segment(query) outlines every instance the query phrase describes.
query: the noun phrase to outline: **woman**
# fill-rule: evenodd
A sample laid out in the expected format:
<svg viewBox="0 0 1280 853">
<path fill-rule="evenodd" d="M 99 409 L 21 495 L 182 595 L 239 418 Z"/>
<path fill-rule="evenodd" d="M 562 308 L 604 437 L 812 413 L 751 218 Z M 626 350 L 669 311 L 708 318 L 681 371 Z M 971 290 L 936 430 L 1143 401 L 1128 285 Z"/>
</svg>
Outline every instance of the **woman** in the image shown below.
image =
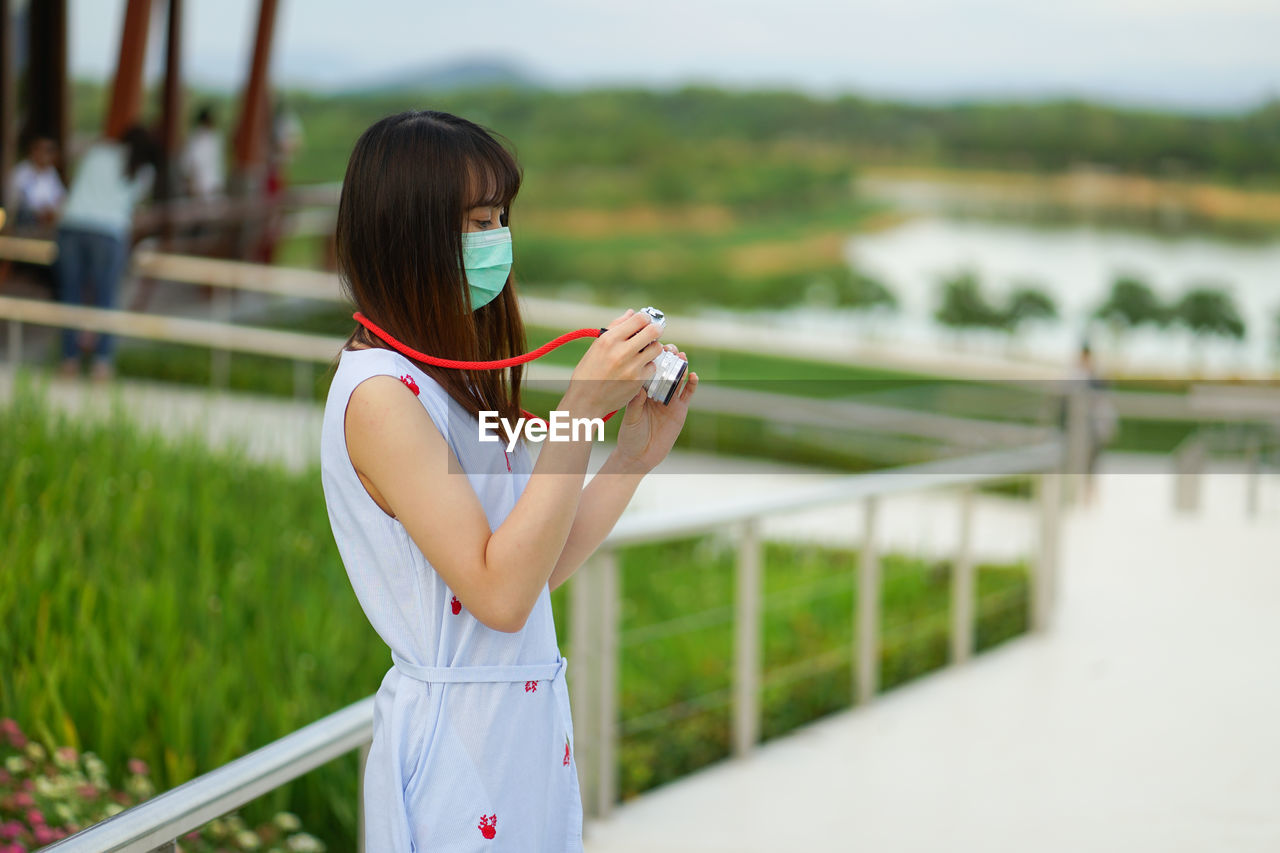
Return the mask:
<svg viewBox="0 0 1280 853">
<path fill-rule="evenodd" d="M 487 411 L 514 420 L 520 413 L 521 371 L 446 370 L 408 359 L 359 325 L 341 354 L 326 403 L 321 446 L 322 479 L 333 532 L 355 593 L 372 625 L 391 649 L 392 664 L 376 696 L 373 740 L 365 774 L 366 849 L 384 851 L 506 849 L 526 851 L 581 849 L 581 810 L 572 745 L 572 722 L 548 596 L 604 541 L 643 476 L 665 457 L 684 422 L 697 379 L 693 373 L 667 408 L 648 400 L 642 388 L 662 347 L 648 318 L 630 311 L 613 321 L 581 358 L 558 408 L 574 417 L 599 417 L 626 405 L 616 449 L 584 490 L 590 440 L 544 443 L 534 465 L 526 447 L 479 441 L 476 416 Z M 336 226 L 336 251 L 347 294 L 368 319 L 417 352 L 455 359 L 496 360 L 524 352 L 524 336 L 511 270 L 510 209 L 522 179 L 513 156 L 478 125 L 442 112 L 407 112 L 375 122 L 357 141 L 346 172 Z"/>
<path fill-rule="evenodd" d="M 58 252 L 54 273 L 60 300 L 70 304 L 90 303 L 102 308 L 113 308 L 131 237 L 134 207 L 149 191 L 155 175 L 156 150 L 148 133 L 136 125 L 125 132 L 120 141 L 106 139 L 92 145 L 84 155 L 71 186 L 56 236 Z M 98 335 L 92 374 L 97 381 L 111 377 L 113 370 L 114 337 L 103 334 Z M 63 331 L 61 375 L 79 375 L 80 347 L 76 330 L 67 329 Z"/>
</svg>

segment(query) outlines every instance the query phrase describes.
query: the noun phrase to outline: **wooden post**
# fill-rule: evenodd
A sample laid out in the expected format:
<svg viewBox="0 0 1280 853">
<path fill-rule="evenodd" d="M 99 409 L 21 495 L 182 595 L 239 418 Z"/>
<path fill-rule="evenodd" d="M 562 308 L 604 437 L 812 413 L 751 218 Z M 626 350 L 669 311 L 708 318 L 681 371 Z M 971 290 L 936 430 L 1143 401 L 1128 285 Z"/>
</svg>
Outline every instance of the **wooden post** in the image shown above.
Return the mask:
<svg viewBox="0 0 1280 853">
<path fill-rule="evenodd" d="M 143 86 L 143 65 L 146 52 L 151 6 L 150 0 L 127 0 L 121 38 L 121 44 L 105 127 L 105 135 L 117 139 L 140 118 Z"/>
<path fill-rule="evenodd" d="M 271 45 L 277 7 L 277 0 L 260 0 L 255 40 L 248 77 L 242 99 L 240 116 L 234 139 L 234 162 L 241 181 L 247 181 L 251 186 L 255 184 L 256 172 L 264 163 L 264 150 L 267 132 L 268 112 L 268 84 L 267 77 L 270 61 Z"/>
<path fill-rule="evenodd" d="M 620 609 L 619 602 L 620 568 L 617 552 L 611 550 L 598 553 L 595 557 L 599 599 L 598 646 L 600 650 L 597 707 L 598 742 L 597 793 L 597 814 L 603 817 L 610 813 L 617 799 L 617 744 L 618 738 L 617 715 L 619 625 Z"/>
<path fill-rule="evenodd" d="M 763 556 L 758 520 L 752 519 L 743 525 L 738 545 L 735 569 L 735 630 L 733 696 L 733 749 L 736 757 L 746 757 L 759 740 L 760 721 L 762 587 Z"/>
<path fill-rule="evenodd" d="M 14 60 L 16 45 L 12 23 L 12 0 L 0 0 L 0 174 L 6 182 L 17 159 L 16 118 L 16 76 L 14 72 Z M 0 196 L 0 208 L 5 204 L 4 199 Z M 4 222 L 0 220 L 0 228 L 4 227 Z"/>
<path fill-rule="evenodd" d="M 179 166 L 183 116 L 181 54 L 182 0 L 168 0 L 168 15 L 166 41 L 166 56 L 160 138 L 159 142 L 164 155 L 163 167 L 158 176 L 157 198 L 168 201 L 180 195 L 180 171 Z M 172 239 L 172 206 L 166 205 L 162 227 L 166 243 Z"/>
<path fill-rule="evenodd" d="M 26 4 L 28 29 L 25 108 L 24 125 L 34 131 L 55 140 L 59 149 L 59 170 L 65 181 L 69 159 L 67 145 L 70 134 L 70 120 L 67 65 L 67 0 L 38 0 Z"/>
<path fill-rule="evenodd" d="M 974 491 L 970 488 L 964 488 L 960 494 L 960 536 L 951 576 L 951 657 L 953 663 L 962 663 L 970 659 L 974 645 L 975 571 L 972 549 L 972 541 L 974 506 Z"/>
<path fill-rule="evenodd" d="M 597 765 L 597 752 L 594 736 L 598 728 L 595 703 L 600 691 L 594 682 L 599 651 L 596 645 L 596 596 L 593 589 L 596 580 L 592 561 L 588 561 L 570 580 L 570 662 L 569 685 L 575 725 L 575 758 L 585 816 L 597 815 L 595 773 Z"/>
<path fill-rule="evenodd" d="M 876 525 L 878 510 L 878 498 L 867 498 L 865 506 L 864 533 L 858 576 L 858 593 L 856 627 L 855 670 L 856 682 L 856 701 L 861 704 L 871 701 L 878 690 L 880 645 L 879 631 L 881 586 L 880 579 L 880 566 L 876 541 Z"/>
<path fill-rule="evenodd" d="M 1044 631 L 1050 627 L 1055 600 L 1061 517 L 1062 491 L 1061 474 L 1047 473 L 1037 477 L 1039 514 L 1037 558 L 1032 568 L 1031 611 L 1031 626 L 1033 631 Z"/>
</svg>

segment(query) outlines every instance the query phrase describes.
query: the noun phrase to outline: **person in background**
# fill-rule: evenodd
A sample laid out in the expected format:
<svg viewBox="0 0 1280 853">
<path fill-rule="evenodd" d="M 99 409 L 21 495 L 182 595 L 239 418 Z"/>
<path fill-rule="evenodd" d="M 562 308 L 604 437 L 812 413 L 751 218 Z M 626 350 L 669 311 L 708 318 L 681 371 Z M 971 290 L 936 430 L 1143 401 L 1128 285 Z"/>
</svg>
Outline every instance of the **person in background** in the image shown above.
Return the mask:
<svg viewBox="0 0 1280 853">
<path fill-rule="evenodd" d="M 53 226 L 65 196 L 65 189 L 56 167 L 58 152 L 57 144 L 52 138 L 41 135 L 32 136 L 27 149 L 27 158 L 18 163 L 11 174 L 5 194 L 4 205 L 13 218 L 12 223 L 15 229 L 24 229 Z"/>
<path fill-rule="evenodd" d="M 181 160 L 181 171 L 188 195 L 203 200 L 210 200 L 221 196 L 225 189 L 225 176 L 223 142 L 221 134 L 217 130 L 212 107 L 204 106 L 197 114 L 193 129 L 187 141 Z"/>
<path fill-rule="evenodd" d="M 158 151 L 148 132 L 137 125 L 128 129 L 120 140 L 106 139 L 94 143 L 85 154 L 73 179 L 56 237 L 58 251 L 55 273 L 60 301 L 72 304 L 88 302 L 105 309 L 113 306 L 130 244 L 135 205 L 148 193 L 154 180 Z M 111 335 L 98 335 L 92 377 L 99 381 L 109 379 L 113 373 L 114 340 Z M 61 376 L 68 377 L 79 375 L 80 342 L 74 329 L 63 330 Z"/>
</svg>

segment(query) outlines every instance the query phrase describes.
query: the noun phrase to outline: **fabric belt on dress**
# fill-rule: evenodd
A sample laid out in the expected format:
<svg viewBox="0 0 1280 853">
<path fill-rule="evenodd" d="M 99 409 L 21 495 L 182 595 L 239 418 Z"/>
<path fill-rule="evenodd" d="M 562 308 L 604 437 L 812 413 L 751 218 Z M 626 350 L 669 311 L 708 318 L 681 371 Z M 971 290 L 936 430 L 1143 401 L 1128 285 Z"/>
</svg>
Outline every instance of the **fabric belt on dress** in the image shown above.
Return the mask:
<svg viewBox="0 0 1280 853">
<path fill-rule="evenodd" d="M 472 683 L 483 682 L 494 683 L 540 681 L 553 681 L 561 675 L 567 664 L 567 658 L 561 657 L 554 663 L 518 665 L 460 666 L 439 667 L 418 665 L 407 661 L 393 651 L 392 658 L 394 666 L 404 675 L 415 680 L 428 683 Z"/>
</svg>

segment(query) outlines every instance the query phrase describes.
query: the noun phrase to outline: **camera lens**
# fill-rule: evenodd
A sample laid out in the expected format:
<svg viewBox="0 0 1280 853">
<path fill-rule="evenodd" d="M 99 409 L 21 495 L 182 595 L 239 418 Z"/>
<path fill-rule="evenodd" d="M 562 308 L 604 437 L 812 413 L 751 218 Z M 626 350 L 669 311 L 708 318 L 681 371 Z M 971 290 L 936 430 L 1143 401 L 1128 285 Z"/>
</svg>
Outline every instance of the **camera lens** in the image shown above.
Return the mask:
<svg viewBox="0 0 1280 853">
<path fill-rule="evenodd" d="M 656 400 L 664 405 L 668 405 L 687 368 L 687 363 L 674 354 L 664 351 L 654 361 L 656 372 L 645 385 L 645 389 L 650 399 Z"/>
</svg>

